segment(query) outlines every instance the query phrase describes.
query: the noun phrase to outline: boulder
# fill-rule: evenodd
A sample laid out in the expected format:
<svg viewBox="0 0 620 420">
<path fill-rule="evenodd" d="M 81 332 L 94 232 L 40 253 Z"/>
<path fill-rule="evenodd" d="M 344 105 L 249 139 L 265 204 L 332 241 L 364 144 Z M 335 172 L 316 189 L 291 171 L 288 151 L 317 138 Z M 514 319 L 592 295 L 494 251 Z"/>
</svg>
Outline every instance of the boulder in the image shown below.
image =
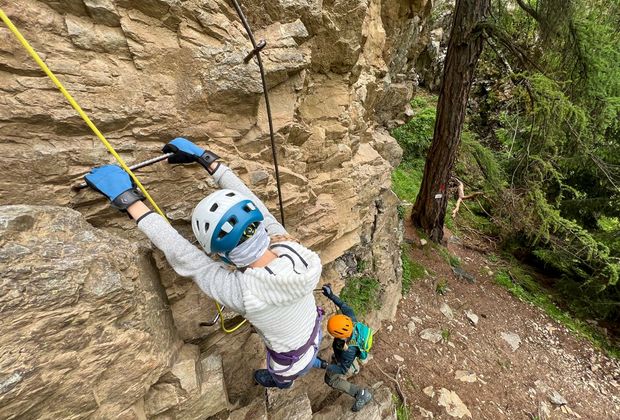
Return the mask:
<svg viewBox="0 0 620 420">
<path fill-rule="evenodd" d="M 162 377 L 159 383 L 154 385 L 147 395 L 147 414 L 149 419 L 156 420 L 182 419 L 187 420 L 201 420 L 225 411 L 229 408 L 228 399 L 224 382 L 224 376 L 221 356 L 217 354 L 201 355 L 199 360 L 193 358 L 198 355 L 195 345 L 188 349 L 187 345 L 171 371 Z M 157 412 L 149 412 L 149 398 L 154 403 L 159 403 L 161 409 L 164 402 L 170 403 L 165 410 Z M 191 391 L 186 390 L 188 382 L 198 385 Z M 166 393 L 159 391 L 158 387 L 165 384 L 170 386 L 166 386 Z M 176 395 L 183 395 L 184 397 L 175 401 Z"/>
<path fill-rule="evenodd" d="M 62 207 L 16 205 L 0 207 L 0 303 L 2 322 L 0 372 L 0 418 L 55 418 L 114 417 L 134 404 L 157 379 L 170 367 L 179 344 L 165 296 L 157 275 L 145 250 L 135 243 L 93 227 L 76 211 Z"/>
</svg>

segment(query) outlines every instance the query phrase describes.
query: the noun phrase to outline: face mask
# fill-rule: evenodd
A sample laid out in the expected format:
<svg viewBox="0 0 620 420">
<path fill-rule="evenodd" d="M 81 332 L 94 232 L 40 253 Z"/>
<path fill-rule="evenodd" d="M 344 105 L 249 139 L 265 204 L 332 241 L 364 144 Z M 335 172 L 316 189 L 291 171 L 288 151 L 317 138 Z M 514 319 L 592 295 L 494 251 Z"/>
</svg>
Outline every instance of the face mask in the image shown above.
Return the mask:
<svg viewBox="0 0 620 420">
<path fill-rule="evenodd" d="M 268 234 L 262 223 L 261 222 L 252 236 L 229 252 L 222 256 L 226 258 L 236 266 L 239 267 L 245 267 L 256 261 L 265 253 L 268 248 L 270 241 Z"/>
</svg>

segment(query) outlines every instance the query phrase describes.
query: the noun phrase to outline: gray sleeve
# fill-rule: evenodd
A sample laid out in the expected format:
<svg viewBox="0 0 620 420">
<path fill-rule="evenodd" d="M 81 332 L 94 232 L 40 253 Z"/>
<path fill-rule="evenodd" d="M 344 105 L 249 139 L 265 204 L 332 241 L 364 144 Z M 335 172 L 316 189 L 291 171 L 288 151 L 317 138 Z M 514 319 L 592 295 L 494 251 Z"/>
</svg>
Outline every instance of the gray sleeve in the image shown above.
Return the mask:
<svg viewBox="0 0 620 420">
<path fill-rule="evenodd" d="M 230 271 L 225 264 L 213 260 L 205 252 L 193 245 L 183 237 L 162 217 L 154 212 L 140 219 L 138 225 L 139 229 L 151 240 L 154 245 L 164 253 L 167 260 L 171 266 L 179 275 L 192 278 L 202 291 L 209 296 L 234 311 L 243 315 L 245 311 L 242 293 L 243 274 L 238 271 Z"/>
<path fill-rule="evenodd" d="M 269 211 L 262 201 L 246 186 L 240 178 L 236 176 L 232 170 L 225 165 L 221 163 L 213 175 L 214 180 L 216 181 L 221 188 L 230 189 L 238 192 L 250 198 L 258 207 L 265 219 L 264 222 L 267 232 L 271 235 L 289 235 L 285 229 Z"/>
</svg>

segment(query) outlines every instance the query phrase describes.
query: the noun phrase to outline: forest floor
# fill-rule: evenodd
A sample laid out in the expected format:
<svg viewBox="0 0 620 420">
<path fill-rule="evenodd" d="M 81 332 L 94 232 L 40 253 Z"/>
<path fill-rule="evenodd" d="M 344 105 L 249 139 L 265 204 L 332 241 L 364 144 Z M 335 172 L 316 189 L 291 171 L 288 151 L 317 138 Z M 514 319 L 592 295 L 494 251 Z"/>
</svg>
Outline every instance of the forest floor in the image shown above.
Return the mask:
<svg viewBox="0 0 620 420">
<path fill-rule="evenodd" d="M 411 245 L 411 258 L 427 270 L 400 303 L 395 319 L 376 334 L 372 352 L 373 358 L 362 370 L 354 382 L 373 384 L 380 379 L 393 388 L 394 395 L 398 395 L 397 386 L 388 376 L 394 377 L 399 369 L 398 383 L 405 397 L 410 418 L 537 419 L 620 419 L 620 361 L 608 357 L 588 341 L 579 337 L 552 319 L 541 309 L 516 298 L 494 280 L 494 274 L 499 268 L 494 258 L 463 246 L 461 240 L 447 232 L 449 253 L 461 259 L 460 268 L 476 277 L 473 283 L 455 275 L 446 257 L 432 244 L 422 245 L 411 226 L 405 228 L 405 241 Z M 399 418 L 406 418 L 401 409 Z"/>
</svg>

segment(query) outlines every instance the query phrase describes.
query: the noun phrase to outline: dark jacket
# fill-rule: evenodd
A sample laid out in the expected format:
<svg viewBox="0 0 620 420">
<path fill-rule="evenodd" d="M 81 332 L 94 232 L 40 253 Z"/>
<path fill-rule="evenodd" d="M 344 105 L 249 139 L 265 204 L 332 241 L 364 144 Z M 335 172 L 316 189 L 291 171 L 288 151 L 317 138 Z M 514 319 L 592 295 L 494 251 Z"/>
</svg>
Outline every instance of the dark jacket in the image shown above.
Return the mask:
<svg viewBox="0 0 620 420">
<path fill-rule="evenodd" d="M 333 350 L 336 363 L 330 364 L 327 368 L 328 371 L 335 374 L 346 374 L 356 358 L 360 355 L 361 352 L 357 346 L 350 346 L 345 350 L 346 340 L 335 338 L 332 345 Z M 353 309 L 344 302 L 336 295 L 333 294 L 327 297 L 334 302 L 338 307 L 343 315 L 345 315 L 352 319 L 355 324 L 357 320 Z"/>
</svg>

